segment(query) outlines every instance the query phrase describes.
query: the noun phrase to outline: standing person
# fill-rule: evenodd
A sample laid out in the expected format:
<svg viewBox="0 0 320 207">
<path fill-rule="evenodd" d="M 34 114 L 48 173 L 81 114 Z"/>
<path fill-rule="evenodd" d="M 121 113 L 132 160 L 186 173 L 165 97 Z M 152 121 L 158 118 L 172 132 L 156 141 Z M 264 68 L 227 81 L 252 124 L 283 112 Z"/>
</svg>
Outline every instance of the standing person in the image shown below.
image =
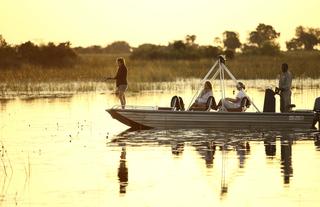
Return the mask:
<svg viewBox="0 0 320 207">
<path fill-rule="evenodd" d="M 282 74 L 280 75 L 279 82 L 280 100 L 280 111 L 283 112 L 288 112 L 291 104 L 291 91 L 292 79 L 292 75 L 288 70 L 288 65 L 287 63 L 283 63 L 281 67 L 282 71 Z"/>
<path fill-rule="evenodd" d="M 121 105 L 122 109 L 124 109 L 126 104 L 125 94 L 125 90 L 126 92 L 128 86 L 127 79 L 127 68 L 125 64 L 125 59 L 121 57 L 119 57 L 118 59 L 117 57 L 118 70 L 116 76 L 113 78 L 107 78 L 110 79 L 115 79 L 116 81 L 116 94 L 119 98 Z"/>
</svg>

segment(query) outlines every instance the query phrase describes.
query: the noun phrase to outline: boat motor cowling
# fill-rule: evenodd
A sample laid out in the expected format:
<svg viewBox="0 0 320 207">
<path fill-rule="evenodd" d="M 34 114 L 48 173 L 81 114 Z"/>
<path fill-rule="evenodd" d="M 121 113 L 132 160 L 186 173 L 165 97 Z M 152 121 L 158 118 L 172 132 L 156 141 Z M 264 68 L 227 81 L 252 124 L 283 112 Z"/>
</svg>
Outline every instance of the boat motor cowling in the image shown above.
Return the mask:
<svg viewBox="0 0 320 207">
<path fill-rule="evenodd" d="M 276 93 L 271 89 L 267 89 L 265 90 L 265 94 L 264 103 L 263 112 L 275 112 L 275 104 L 276 106 L 275 95 Z"/>
</svg>

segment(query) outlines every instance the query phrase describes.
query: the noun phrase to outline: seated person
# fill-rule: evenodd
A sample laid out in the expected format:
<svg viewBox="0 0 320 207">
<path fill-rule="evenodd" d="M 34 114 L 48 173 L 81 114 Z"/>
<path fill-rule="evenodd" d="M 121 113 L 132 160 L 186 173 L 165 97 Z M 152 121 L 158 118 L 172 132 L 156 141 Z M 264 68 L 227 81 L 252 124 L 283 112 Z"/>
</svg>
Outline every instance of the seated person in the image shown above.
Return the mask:
<svg viewBox="0 0 320 207">
<path fill-rule="evenodd" d="M 199 95 L 196 99 L 195 101 L 190 108 L 190 110 L 206 110 L 207 101 L 210 96 L 213 96 L 212 89 L 212 85 L 210 81 L 206 81 L 203 89 Z"/>
<path fill-rule="evenodd" d="M 313 121 L 312 126 L 311 128 L 313 129 L 317 129 L 316 126 L 317 122 L 320 122 L 320 97 L 319 97 L 317 98 L 316 99 L 314 104 L 314 108 L 313 110 L 315 113 Z"/>
<path fill-rule="evenodd" d="M 246 95 L 244 91 L 245 87 L 245 86 L 242 82 L 238 82 L 238 85 L 237 83 L 236 87 L 238 91 L 238 92 L 235 98 L 227 98 L 223 99 L 219 102 L 218 107 L 223 110 L 224 109 L 226 109 L 228 112 L 228 109 L 237 109 L 241 106 L 241 102 L 244 97 L 246 97 Z"/>
</svg>

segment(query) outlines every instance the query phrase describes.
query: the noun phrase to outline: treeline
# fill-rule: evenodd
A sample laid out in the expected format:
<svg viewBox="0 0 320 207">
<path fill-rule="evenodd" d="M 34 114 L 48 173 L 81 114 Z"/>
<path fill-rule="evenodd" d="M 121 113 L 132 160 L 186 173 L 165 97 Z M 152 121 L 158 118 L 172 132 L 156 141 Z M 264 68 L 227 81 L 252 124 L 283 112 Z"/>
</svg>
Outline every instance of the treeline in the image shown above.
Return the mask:
<svg viewBox="0 0 320 207">
<path fill-rule="evenodd" d="M 130 46 L 126 41 L 116 41 L 104 47 L 97 45 L 86 47 L 79 47 L 71 48 L 70 42 L 61 43 L 57 44 L 51 43 L 41 45 L 37 45 L 29 41 L 15 46 L 9 45 L 0 34 L 0 67 L 13 67 L 20 66 L 24 64 L 29 64 L 47 67 L 58 67 L 71 66 L 77 63 L 78 54 L 87 53 L 109 53 L 113 54 L 124 53 L 130 54 L 130 58 L 137 59 L 195 59 L 216 57 L 221 54 L 225 54 L 228 59 L 232 59 L 237 52 L 246 55 L 268 55 L 275 56 L 280 54 L 280 46 L 278 42 L 280 35 L 271 25 L 260 24 L 252 31 L 250 32 L 246 43 L 241 43 L 237 32 L 231 31 L 225 31 L 222 38 L 215 37 L 212 45 L 202 45 L 196 44 L 196 35 L 188 35 L 182 40 L 177 40 L 169 43 L 165 46 L 152 44 L 143 44 L 135 48 Z M 320 28 L 310 28 L 298 26 L 294 37 L 286 42 L 287 51 L 307 50 L 306 51 L 316 50 L 320 48 Z"/>
<path fill-rule="evenodd" d="M 143 44 L 138 47 L 133 49 L 131 56 L 132 58 L 141 59 L 194 59 L 210 57 L 215 57 L 220 54 L 225 54 L 230 60 L 234 57 L 236 52 L 246 55 L 269 55 L 274 56 L 280 54 L 280 46 L 277 40 L 280 36 L 280 33 L 275 30 L 271 25 L 259 24 L 254 31 L 249 32 L 248 42 L 244 43 L 241 43 L 237 32 L 231 31 L 224 31 L 222 39 L 217 37 L 213 40 L 216 46 L 201 46 L 195 43 L 196 37 L 195 35 L 187 35 L 184 40 L 178 40 L 168 44 L 167 46 L 156 45 L 152 44 Z M 299 25 L 296 29 L 295 37 L 285 43 L 288 51 L 299 50 L 315 50 L 320 44 L 320 28 L 306 28 Z"/>
<path fill-rule="evenodd" d="M 12 46 L 7 43 L 4 38 L 0 34 L 0 67 L 18 67 L 24 64 L 29 64 L 42 66 L 47 67 L 59 67 L 70 66 L 74 64 L 78 55 L 75 52 L 70 46 L 71 46 L 70 42 L 55 44 L 50 42 L 50 43 L 42 45 L 37 45 L 29 41 L 16 46 Z"/>
<path fill-rule="evenodd" d="M 132 51 L 132 47 L 127 42 L 123 41 L 116 41 L 110 44 L 105 47 L 99 46 L 100 45 L 95 45 L 87 47 L 75 47 L 74 50 L 78 53 L 109 53 L 113 54 L 120 53 L 129 53 Z"/>
</svg>

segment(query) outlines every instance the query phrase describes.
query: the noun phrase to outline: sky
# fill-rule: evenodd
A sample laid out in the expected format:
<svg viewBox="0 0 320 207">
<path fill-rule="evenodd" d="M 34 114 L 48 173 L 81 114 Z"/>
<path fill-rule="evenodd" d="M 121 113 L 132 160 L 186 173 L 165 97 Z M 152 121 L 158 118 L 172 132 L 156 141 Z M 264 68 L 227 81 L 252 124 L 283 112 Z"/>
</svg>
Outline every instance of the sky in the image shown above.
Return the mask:
<svg viewBox="0 0 320 207">
<path fill-rule="evenodd" d="M 83 46 L 98 45 L 105 46 L 115 41 L 121 40 L 126 41 L 132 46 L 137 46 L 144 43 L 149 43 L 165 45 L 175 40 L 181 40 L 187 35 L 197 35 L 196 43 L 203 45 L 213 45 L 215 36 L 221 38 L 224 31 L 235 31 L 239 33 L 241 43 L 246 42 L 250 31 L 254 31 L 259 23 L 272 25 L 281 34 L 279 41 L 281 47 L 285 50 L 285 42 L 294 37 L 296 27 L 300 25 L 307 27 L 313 27 L 320 28 L 320 0 L 314 0 L 205 0 L 0 0 L 0 33 L 9 44 L 19 44 L 30 40 L 36 43 L 59 42 L 70 41 L 73 46 Z"/>
</svg>

